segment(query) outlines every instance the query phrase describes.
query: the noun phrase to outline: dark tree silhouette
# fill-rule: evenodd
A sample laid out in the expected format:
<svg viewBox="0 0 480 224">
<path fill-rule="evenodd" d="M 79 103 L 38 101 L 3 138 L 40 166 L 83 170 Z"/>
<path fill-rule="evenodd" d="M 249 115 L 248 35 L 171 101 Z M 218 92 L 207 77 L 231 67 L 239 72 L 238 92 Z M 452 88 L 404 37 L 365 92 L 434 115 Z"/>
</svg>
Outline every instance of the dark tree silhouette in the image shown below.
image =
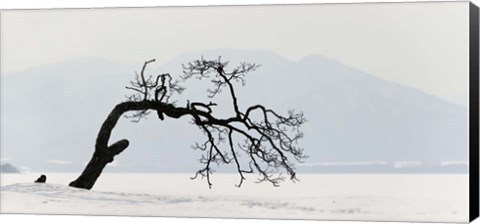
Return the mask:
<svg viewBox="0 0 480 224">
<path fill-rule="evenodd" d="M 256 172 L 260 175 L 259 181 L 267 181 L 277 187 L 284 178 L 281 173 L 287 173 L 292 180 L 296 180 L 294 165 L 290 160 L 294 159 L 300 162 L 306 157 L 303 153 L 303 149 L 298 146 L 298 140 L 303 137 L 303 133 L 299 129 L 306 121 L 303 114 L 290 111 L 285 117 L 262 105 L 253 105 L 244 110 L 239 107 L 234 85 L 238 82 L 245 86 L 245 75 L 260 66 L 252 63 L 242 63 L 230 71 L 227 71 L 228 62 L 222 61 L 220 57 L 215 60 L 205 60 L 202 56 L 201 60 L 196 60 L 183 65 L 184 74 L 180 77 L 182 82 L 192 78 L 203 79 L 209 79 L 213 84 L 213 88 L 208 90 L 208 98 L 213 98 L 220 93 L 223 89 L 227 89 L 231 98 L 231 106 L 234 112 L 231 117 L 221 118 L 214 116 L 213 112 L 217 104 L 213 102 L 187 102 L 185 107 L 177 106 L 169 101 L 173 94 L 181 94 L 184 89 L 180 84 L 180 80 L 174 80 L 170 74 L 162 74 L 155 77 L 145 77 L 145 67 L 156 60 L 145 61 L 141 71 L 126 88 L 134 92 L 126 101 L 118 104 L 110 113 L 102 125 L 97 137 L 93 156 L 80 176 L 68 185 L 77 188 L 91 189 L 107 164 L 113 161 L 115 156 L 119 154 L 128 147 L 129 143 L 126 139 L 121 140 L 109 145 L 110 136 L 119 118 L 126 113 L 133 113 L 127 117 L 137 122 L 146 117 L 150 111 L 155 111 L 159 119 L 171 118 L 176 119 L 186 116 L 190 116 L 193 124 L 197 126 L 206 136 L 206 140 L 196 144 L 192 147 L 205 152 L 199 161 L 204 165 L 202 169 L 198 170 L 192 178 L 205 177 L 209 187 L 213 186 L 209 178 L 212 173 L 212 164 L 234 164 L 241 180 L 236 186 L 240 187 L 245 179 L 245 174 Z M 240 160 L 240 155 L 246 155 L 245 159 Z"/>
</svg>

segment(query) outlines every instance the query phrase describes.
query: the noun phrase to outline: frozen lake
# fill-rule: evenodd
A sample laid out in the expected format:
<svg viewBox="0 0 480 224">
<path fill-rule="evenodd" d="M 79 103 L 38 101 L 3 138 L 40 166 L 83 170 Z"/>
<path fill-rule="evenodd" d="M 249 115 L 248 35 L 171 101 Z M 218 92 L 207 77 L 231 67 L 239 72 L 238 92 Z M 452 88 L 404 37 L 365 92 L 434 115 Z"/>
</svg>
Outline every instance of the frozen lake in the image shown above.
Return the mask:
<svg viewBox="0 0 480 224">
<path fill-rule="evenodd" d="M 213 186 L 211 190 L 204 179 L 189 180 L 192 174 L 173 174 L 103 173 L 91 191 L 77 189 L 66 187 L 70 181 L 74 180 L 79 174 L 47 174 L 47 184 L 32 184 L 39 174 L 1 174 L 1 213 L 79 214 L 145 216 L 219 217 L 232 218 L 265 218 L 288 219 L 392 221 L 468 222 L 468 175 L 456 174 L 320 174 L 305 174 L 299 175 L 300 182 L 293 183 L 287 180 L 276 188 L 268 183 L 255 184 L 256 176 L 248 176 L 241 188 L 235 187 L 239 180 L 237 174 L 225 174 L 215 173 L 212 177 Z"/>
</svg>

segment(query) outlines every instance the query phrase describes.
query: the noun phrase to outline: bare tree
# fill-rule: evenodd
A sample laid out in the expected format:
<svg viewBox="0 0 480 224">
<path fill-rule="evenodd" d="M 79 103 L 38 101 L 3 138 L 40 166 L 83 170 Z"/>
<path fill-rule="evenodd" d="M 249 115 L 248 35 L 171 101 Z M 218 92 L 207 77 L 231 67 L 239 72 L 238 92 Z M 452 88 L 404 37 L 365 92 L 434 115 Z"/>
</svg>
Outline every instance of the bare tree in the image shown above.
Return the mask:
<svg viewBox="0 0 480 224">
<path fill-rule="evenodd" d="M 291 111 L 284 117 L 273 110 L 261 105 L 254 105 L 242 110 L 239 106 L 234 86 L 236 82 L 245 85 L 245 76 L 260 66 L 252 63 L 242 63 L 227 72 L 228 62 L 222 61 L 220 57 L 215 60 L 205 60 L 202 56 L 201 60 L 196 60 L 183 65 L 184 74 L 178 80 L 174 80 L 170 74 L 145 77 L 145 70 L 146 66 L 156 60 L 145 61 L 141 71 L 126 88 L 133 91 L 132 95 L 128 96 L 126 102 L 119 103 L 110 113 L 102 125 L 97 137 L 93 156 L 80 176 L 68 185 L 77 188 L 91 189 L 107 164 L 113 161 L 115 156 L 119 154 L 128 147 L 129 143 L 126 139 L 121 140 L 109 145 L 109 140 L 113 129 L 121 116 L 127 113 L 132 113 L 128 117 L 137 122 L 146 117 L 150 111 L 155 111 L 159 119 L 171 118 L 176 119 L 186 116 L 190 116 L 193 124 L 197 126 L 206 136 L 205 141 L 198 142 L 192 147 L 205 152 L 199 161 L 204 165 L 202 169 L 198 170 L 192 178 L 205 177 L 209 187 L 213 186 L 210 177 L 213 171 L 212 164 L 234 164 L 241 180 L 236 186 L 240 187 L 245 179 L 245 174 L 257 172 L 260 176 L 259 181 L 267 181 L 277 187 L 284 178 L 281 173 L 287 173 L 290 179 L 296 180 L 294 165 L 291 160 L 301 161 L 306 157 L 298 144 L 298 140 L 304 136 L 299 127 L 306 122 L 304 114 Z M 180 85 L 180 81 L 186 81 L 192 78 L 209 79 L 212 83 L 214 88 L 208 89 L 208 97 L 213 98 L 226 88 L 231 98 L 231 106 L 233 113 L 231 117 L 221 118 L 214 116 L 213 112 L 217 104 L 213 102 L 186 102 L 186 106 L 182 107 L 168 101 L 173 95 L 182 93 L 185 88 Z M 239 160 L 243 154 L 245 159 Z"/>
</svg>

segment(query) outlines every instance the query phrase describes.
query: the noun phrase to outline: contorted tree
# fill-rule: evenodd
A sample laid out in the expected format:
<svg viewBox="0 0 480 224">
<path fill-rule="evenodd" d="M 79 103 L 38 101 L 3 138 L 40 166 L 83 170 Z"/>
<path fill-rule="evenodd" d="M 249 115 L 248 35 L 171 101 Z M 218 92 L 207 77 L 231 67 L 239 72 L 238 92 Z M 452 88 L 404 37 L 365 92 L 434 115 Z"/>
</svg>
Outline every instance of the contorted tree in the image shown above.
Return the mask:
<svg viewBox="0 0 480 224">
<path fill-rule="evenodd" d="M 105 166 L 114 160 L 115 156 L 119 154 L 128 147 L 129 141 L 124 139 L 109 145 L 110 136 L 119 118 L 126 113 L 134 113 L 130 116 L 135 123 L 148 115 L 150 111 L 155 111 L 159 119 L 171 118 L 176 119 L 185 116 L 190 116 L 193 124 L 199 127 L 206 137 L 204 142 L 196 143 L 193 147 L 205 152 L 200 161 L 204 165 L 202 169 L 198 170 L 193 178 L 200 176 L 206 178 L 209 188 L 213 185 L 209 179 L 212 172 L 212 164 L 234 164 L 241 180 L 236 186 L 240 187 L 245 179 L 245 174 L 256 172 L 260 175 L 259 181 L 267 181 L 276 186 L 285 178 L 281 175 L 285 170 L 291 180 L 296 180 L 296 175 L 292 158 L 300 162 L 306 157 L 303 153 L 303 149 L 298 146 L 298 140 L 304 136 L 299 128 L 306 122 L 303 113 L 297 113 L 292 110 L 285 116 L 280 115 L 276 112 L 261 105 L 253 105 L 242 111 L 239 106 L 234 84 L 239 83 L 245 85 L 245 75 L 260 66 L 252 63 L 242 63 L 230 71 L 226 69 L 229 62 L 223 62 L 220 57 L 215 60 L 205 60 L 202 56 L 201 60 L 196 60 L 183 65 L 184 73 L 180 78 L 184 81 L 192 78 L 209 79 L 213 84 L 213 88 L 208 90 L 208 98 L 213 98 L 226 88 L 231 98 L 231 105 L 234 114 L 230 117 L 222 118 L 214 116 L 213 112 L 217 104 L 213 102 L 187 102 L 185 107 L 177 106 L 173 103 L 168 103 L 173 94 L 180 94 L 184 89 L 180 84 L 179 80 L 174 81 L 170 74 L 162 74 L 155 77 L 145 77 L 145 67 L 156 60 L 146 61 L 140 73 L 127 89 L 134 91 L 127 101 L 120 103 L 114 107 L 102 125 L 97 137 L 93 156 L 80 176 L 68 185 L 75 188 L 91 189 Z M 241 154 L 246 155 L 246 161 L 239 158 Z"/>
</svg>

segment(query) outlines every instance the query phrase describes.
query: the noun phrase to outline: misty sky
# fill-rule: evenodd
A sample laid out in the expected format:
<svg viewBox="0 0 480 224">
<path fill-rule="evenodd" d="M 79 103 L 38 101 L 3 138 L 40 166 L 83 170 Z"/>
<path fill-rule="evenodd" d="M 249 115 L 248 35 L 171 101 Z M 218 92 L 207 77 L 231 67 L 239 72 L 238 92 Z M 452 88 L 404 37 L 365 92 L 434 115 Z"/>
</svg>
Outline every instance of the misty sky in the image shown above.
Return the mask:
<svg viewBox="0 0 480 224">
<path fill-rule="evenodd" d="M 76 10 L 47 10 L 3 11 L 1 23 L 2 76 L 39 66 L 81 57 L 101 58 L 136 64 L 140 64 L 147 59 L 156 58 L 160 63 L 182 53 L 216 48 L 259 49 L 271 51 L 291 60 L 298 60 L 310 54 L 320 54 L 387 80 L 403 84 L 463 105 L 468 105 L 468 11 L 467 2 L 446 2 L 438 3 L 346 4 L 280 6 L 196 7 Z"/>
</svg>

